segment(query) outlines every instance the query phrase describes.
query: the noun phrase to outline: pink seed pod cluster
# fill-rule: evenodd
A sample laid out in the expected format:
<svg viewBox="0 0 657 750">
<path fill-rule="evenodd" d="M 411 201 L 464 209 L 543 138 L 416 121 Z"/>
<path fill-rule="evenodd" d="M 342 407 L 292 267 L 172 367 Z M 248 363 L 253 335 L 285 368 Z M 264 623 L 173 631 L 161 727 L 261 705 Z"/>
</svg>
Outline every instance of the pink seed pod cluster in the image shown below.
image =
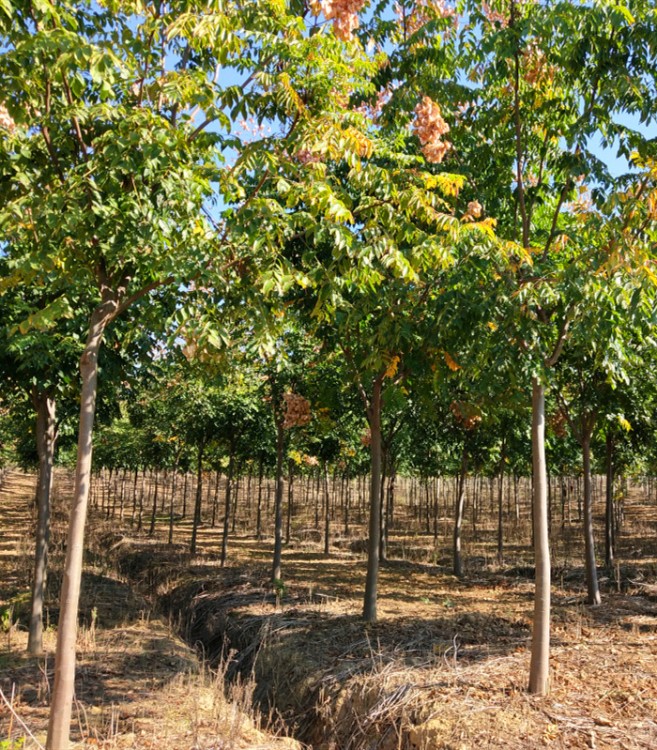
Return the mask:
<svg viewBox="0 0 657 750">
<path fill-rule="evenodd" d="M 412 12 L 406 16 L 405 22 L 407 35 L 412 35 L 434 18 L 448 18 L 455 15 L 454 9 L 447 6 L 444 0 L 416 0 Z"/>
<path fill-rule="evenodd" d="M 288 429 L 306 425 L 311 419 L 310 402 L 302 396 L 291 392 L 283 393 L 284 409 L 284 415 L 283 428 Z"/>
<path fill-rule="evenodd" d="M 481 217 L 483 210 L 482 206 L 478 201 L 474 200 L 469 202 L 468 204 L 466 213 L 463 215 L 462 220 L 468 222 L 475 221 Z"/>
<path fill-rule="evenodd" d="M 442 136 L 449 132 L 449 126 L 442 117 L 439 106 L 429 96 L 424 96 L 421 103 L 415 109 L 415 119 L 413 128 L 422 145 L 422 151 L 427 161 L 431 163 L 441 163 L 451 146 L 449 142 L 442 140 Z"/>
<path fill-rule="evenodd" d="M 365 447 L 369 447 L 371 443 L 371 429 L 369 428 L 361 435 L 360 440 L 361 444 Z"/>
<path fill-rule="evenodd" d="M 16 124 L 15 122 L 4 105 L 0 103 L 0 128 L 12 133 L 16 130 Z"/>
<path fill-rule="evenodd" d="M 474 200 L 469 202 L 467 209 L 468 214 L 475 218 L 480 218 L 482 213 L 482 206 L 478 201 Z"/>
<path fill-rule="evenodd" d="M 295 153 L 294 157 L 298 163 L 304 165 L 309 164 L 316 163 L 320 162 L 322 158 L 320 154 L 311 151 L 307 149 L 300 149 Z"/>
<path fill-rule="evenodd" d="M 487 20 L 491 24 L 498 24 L 505 29 L 509 23 L 509 17 L 502 13 L 492 8 L 487 2 L 482 2 L 482 11 Z"/>
<path fill-rule="evenodd" d="M 365 4 L 365 0 L 312 0 L 311 5 L 312 12 L 317 16 L 323 13 L 327 20 L 332 20 L 335 34 L 338 38 L 344 41 L 351 41 L 353 32 L 359 26 L 358 14 L 362 9 Z"/>
</svg>

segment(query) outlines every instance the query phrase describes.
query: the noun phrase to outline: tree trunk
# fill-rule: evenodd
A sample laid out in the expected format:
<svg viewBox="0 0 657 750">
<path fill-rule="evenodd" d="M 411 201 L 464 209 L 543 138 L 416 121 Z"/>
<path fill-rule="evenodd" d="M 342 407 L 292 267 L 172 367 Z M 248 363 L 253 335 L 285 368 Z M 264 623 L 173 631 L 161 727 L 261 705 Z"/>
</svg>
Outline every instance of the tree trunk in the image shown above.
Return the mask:
<svg viewBox="0 0 657 750">
<path fill-rule="evenodd" d="M 545 444 L 545 389 L 538 379 L 534 376 L 532 399 L 532 435 L 534 507 L 535 594 L 529 684 L 529 692 L 533 694 L 546 695 L 549 691 L 550 616 L 550 587 L 551 581 L 549 536 L 548 531 Z"/>
<path fill-rule="evenodd" d="M 287 503 L 286 526 L 285 540 L 286 544 L 289 544 L 291 535 L 291 520 L 293 511 L 294 497 L 294 463 L 292 459 L 289 459 L 288 464 L 288 482 Z"/>
<path fill-rule="evenodd" d="M 124 515 L 125 493 L 126 485 L 126 481 L 127 469 L 123 467 L 120 487 L 119 510 L 119 517 L 122 522 Z"/>
<path fill-rule="evenodd" d="M 231 533 L 236 535 L 237 512 L 239 505 L 240 483 L 241 477 L 241 466 L 238 465 L 237 469 L 232 501 L 232 510 Z"/>
<path fill-rule="evenodd" d="M 82 572 L 85 527 L 88 503 L 92 461 L 92 439 L 97 390 L 98 356 L 106 326 L 116 314 L 117 306 L 115 300 L 105 300 L 92 314 L 85 348 L 80 361 L 81 389 L 80 414 L 74 496 L 70 514 L 66 558 L 61 592 L 54 679 L 46 745 L 47 750 L 68 750 L 75 676 L 77 621 Z"/>
<path fill-rule="evenodd" d="M 582 443 L 584 482 L 583 515 L 584 521 L 585 557 L 585 566 L 587 589 L 587 603 L 595 606 L 600 605 L 601 601 L 596 565 L 593 520 L 591 479 L 590 448 L 591 431 L 587 425 L 584 429 L 587 433 L 582 435 Z"/>
<path fill-rule="evenodd" d="M 137 489 L 138 485 L 139 471 L 138 467 L 134 470 L 133 493 L 133 498 L 131 518 L 131 525 L 134 525 L 136 513 L 137 513 Z"/>
<path fill-rule="evenodd" d="M 321 468 L 318 468 L 316 477 L 315 492 L 314 515 L 314 528 L 319 530 L 320 519 L 320 512 L 319 508 L 321 495 L 321 486 L 320 488 L 322 473 Z"/>
<path fill-rule="evenodd" d="M 151 537 L 154 535 L 156 522 L 157 512 L 157 506 L 159 494 L 159 471 L 156 470 L 155 473 L 153 496 L 150 525 L 149 528 L 149 536 Z"/>
<path fill-rule="evenodd" d="M 503 533 L 504 529 L 503 522 L 504 469 L 505 463 L 505 448 L 503 443 L 501 460 L 500 465 L 499 479 L 498 496 L 498 519 L 497 542 L 497 556 L 499 565 L 503 565 L 504 560 L 503 543 Z"/>
<path fill-rule="evenodd" d="M 606 498 L 605 521 L 605 562 L 606 566 L 610 571 L 613 567 L 614 561 L 614 549 L 615 545 L 614 532 L 614 495 L 613 491 L 614 477 L 613 455 L 614 451 L 613 437 L 610 429 L 608 429 L 606 437 Z"/>
<path fill-rule="evenodd" d="M 191 540 L 190 545 L 190 555 L 196 555 L 198 527 L 201 521 L 201 512 L 203 484 L 203 465 L 204 441 L 198 446 L 197 465 L 197 479 Z"/>
<path fill-rule="evenodd" d="M 463 573 L 461 546 L 461 538 L 462 524 L 464 512 L 465 496 L 464 488 L 467 469 L 467 451 L 464 443 L 462 458 L 461 470 L 459 479 L 455 505 L 455 518 L 453 540 L 453 570 L 456 577 L 462 577 Z"/>
<path fill-rule="evenodd" d="M 382 448 L 382 465 L 380 481 L 380 495 L 379 506 L 380 528 L 380 539 L 379 560 L 385 562 L 387 559 L 387 542 L 388 538 L 387 531 L 387 519 L 385 505 L 385 491 L 386 477 L 388 469 L 388 455 L 386 450 Z"/>
<path fill-rule="evenodd" d="M 345 493 L 344 516 L 344 523 L 343 532 L 345 536 L 349 536 L 350 530 L 349 523 L 350 525 L 351 487 L 351 482 L 348 471 L 345 471 Z"/>
<path fill-rule="evenodd" d="M 324 552 L 325 556 L 329 556 L 330 552 L 330 499 L 329 480 L 328 467 L 326 462 L 324 462 L 324 522 L 325 526 L 324 533 Z"/>
<path fill-rule="evenodd" d="M 262 537 L 262 530 L 261 526 L 262 520 L 262 504 L 263 488 L 264 466 L 264 460 L 262 456 L 259 459 L 259 474 L 258 491 L 257 504 L 256 527 L 256 537 L 257 541 L 260 541 Z"/>
<path fill-rule="evenodd" d="M 369 416 L 371 436 L 370 448 L 371 454 L 370 505 L 367 573 L 364 600 L 363 618 L 368 622 L 375 622 L 377 618 L 377 604 L 380 538 L 381 532 L 380 498 L 381 480 L 381 411 L 382 377 L 377 377 L 374 382 Z"/>
<path fill-rule="evenodd" d="M 227 547 L 231 506 L 231 496 L 234 465 L 234 451 L 231 450 L 229 461 L 227 480 L 225 495 L 225 503 L 223 524 L 221 554 L 220 565 L 224 568 L 227 554 Z"/>
<path fill-rule="evenodd" d="M 188 488 L 189 480 L 189 475 L 188 471 L 185 471 L 183 487 L 183 496 L 181 518 L 183 520 L 186 518 L 187 508 Z"/>
<path fill-rule="evenodd" d="M 281 580 L 282 548 L 282 515 L 283 489 L 283 467 L 284 455 L 285 433 L 282 423 L 277 423 L 277 438 L 276 453 L 277 455 L 275 497 L 274 551 L 272 573 L 272 580 L 274 584 Z"/>
<path fill-rule="evenodd" d="M 41 656 L 43 652 L 43 607 L 47 570 L 47 561 L 50 531 L 50 503 L 52 484 L 55 446 L 57 437 L 55 400 L 49 394 L 35 391 L 33 393 L 33 402 L 37 413 L 36 426 L 36 439 L 39 462 L 39 470 L 37 496 L 37 521 L 34 575 L 32 589 L 31 612 L 28 641 L 28 653 L 32 656 Z"/>
</svg>

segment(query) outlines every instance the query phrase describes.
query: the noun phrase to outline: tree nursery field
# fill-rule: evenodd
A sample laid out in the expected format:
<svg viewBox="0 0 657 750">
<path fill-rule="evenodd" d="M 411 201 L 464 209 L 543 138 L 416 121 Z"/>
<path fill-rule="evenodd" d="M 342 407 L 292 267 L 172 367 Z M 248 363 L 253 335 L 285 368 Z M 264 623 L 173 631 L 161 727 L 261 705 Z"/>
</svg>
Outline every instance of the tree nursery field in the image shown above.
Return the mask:
<svg viewBox="0 0 657 750">
<path fill-rule="evenodd" d="M 416 748 L 657 748 L 655 664 L 657 453 L 657 8 L 655 0 L 0 0 L 0 560 L 2 565 L 0 749 L 96 747 L 412 749 Z"/>
</svg>

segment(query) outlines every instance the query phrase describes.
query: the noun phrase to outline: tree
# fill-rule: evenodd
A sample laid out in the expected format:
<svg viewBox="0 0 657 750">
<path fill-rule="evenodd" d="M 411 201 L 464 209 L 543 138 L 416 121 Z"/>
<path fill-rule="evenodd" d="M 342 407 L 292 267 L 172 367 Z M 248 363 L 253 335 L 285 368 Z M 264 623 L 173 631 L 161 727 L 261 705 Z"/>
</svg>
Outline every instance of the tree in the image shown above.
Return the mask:
<svg viewBox="0 0 657 750">
<path fill-rule="evenodd" d="M 183 4 L 145 8 L 139 4 L 35 6 L 17 1 L 1 19 L 3 128 L 9 132 L 2 145 L 2 228 L 12 249 L 13 272 L 2 284 L 38 283 L 45 272 L 53 276 L 52 290 L 57 295 L 46 314 L 55 318 L 81 280 L 95 291 L 90 296 L 91 313 L 79 370 L 82 382 L 78 459 L 62 598 L 48 749 L 67 747 L 75 663 L 75 636 L 83 539 L 88 496 L 99 351 L 108 326 L 135 303 L 153 303 L 153 291 L 167 284 L 175 289 L 212 271 L 214 285 L 228 284 L 238 265 L 240 252 L 253 250 L 254 234 L 236 243 L 228 234 L 228 225 L 242 219 L 252 222 L 254 209 L 267 213 L 267 206 L 254 200 L 266 182 L 278 179 L 277 163 L 289 163 L 296 137 L 315 130 L 314 116 L 322 114 L 332 86 L 354 78 L 354 67 L 344 60 L 340 43 L 306 36 L 299 17 L 276 1 L 230 8 Z M 285 127 L 283 136 L 250 143 L 228 133 L 236 117 L 253 115 Z M 340 73 L 327 89 L 326 79 L 318 79 L 313 90 L 324 94 L 305 104 L 297 92 L 307 80 L 308 59 L 314 55 L 321 64 Z M 218 181 L 226 209 L 222 225 L 204 213 L 213 178 Z M 237 152 L 237 162 L 221 171 L 222 150 Z M 241 81 L 218 80 L 219 72 L 235 68 Z M 21 254 L 26 233 L 35 238 L 33 250 Z M 261 242 L 269 253 L 276 245 Z"/>
</svg>

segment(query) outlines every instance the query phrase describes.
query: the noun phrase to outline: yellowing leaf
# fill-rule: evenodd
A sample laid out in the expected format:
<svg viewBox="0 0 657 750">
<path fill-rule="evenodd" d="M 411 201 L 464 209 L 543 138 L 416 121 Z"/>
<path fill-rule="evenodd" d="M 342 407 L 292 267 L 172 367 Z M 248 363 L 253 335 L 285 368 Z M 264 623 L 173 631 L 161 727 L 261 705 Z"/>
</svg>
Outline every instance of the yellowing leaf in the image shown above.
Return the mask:
<svg viewBox="0 0 657 750">
<path fill-rule="evenodd" d="M 399 356 L 395 355 L 391 360 L 385 372 L 384 377 L 387 378 L 393 378 L 397 372 L 400 360 Z"/>
<path fill-rule="evenodd" d="M 447 351 L 444 351 L 444 358 L 446 363 L 450 370 L 454 371 L 458 371 L 461 367 L 452 357 Z"/>
<path fill-rule="evenodd" d="M 632 427 L 629 421 L 622 415 L 618 415 L 618 421 L 620 425 L 624 430 L 628 432 L 632 430 Z"/>
</svg>

